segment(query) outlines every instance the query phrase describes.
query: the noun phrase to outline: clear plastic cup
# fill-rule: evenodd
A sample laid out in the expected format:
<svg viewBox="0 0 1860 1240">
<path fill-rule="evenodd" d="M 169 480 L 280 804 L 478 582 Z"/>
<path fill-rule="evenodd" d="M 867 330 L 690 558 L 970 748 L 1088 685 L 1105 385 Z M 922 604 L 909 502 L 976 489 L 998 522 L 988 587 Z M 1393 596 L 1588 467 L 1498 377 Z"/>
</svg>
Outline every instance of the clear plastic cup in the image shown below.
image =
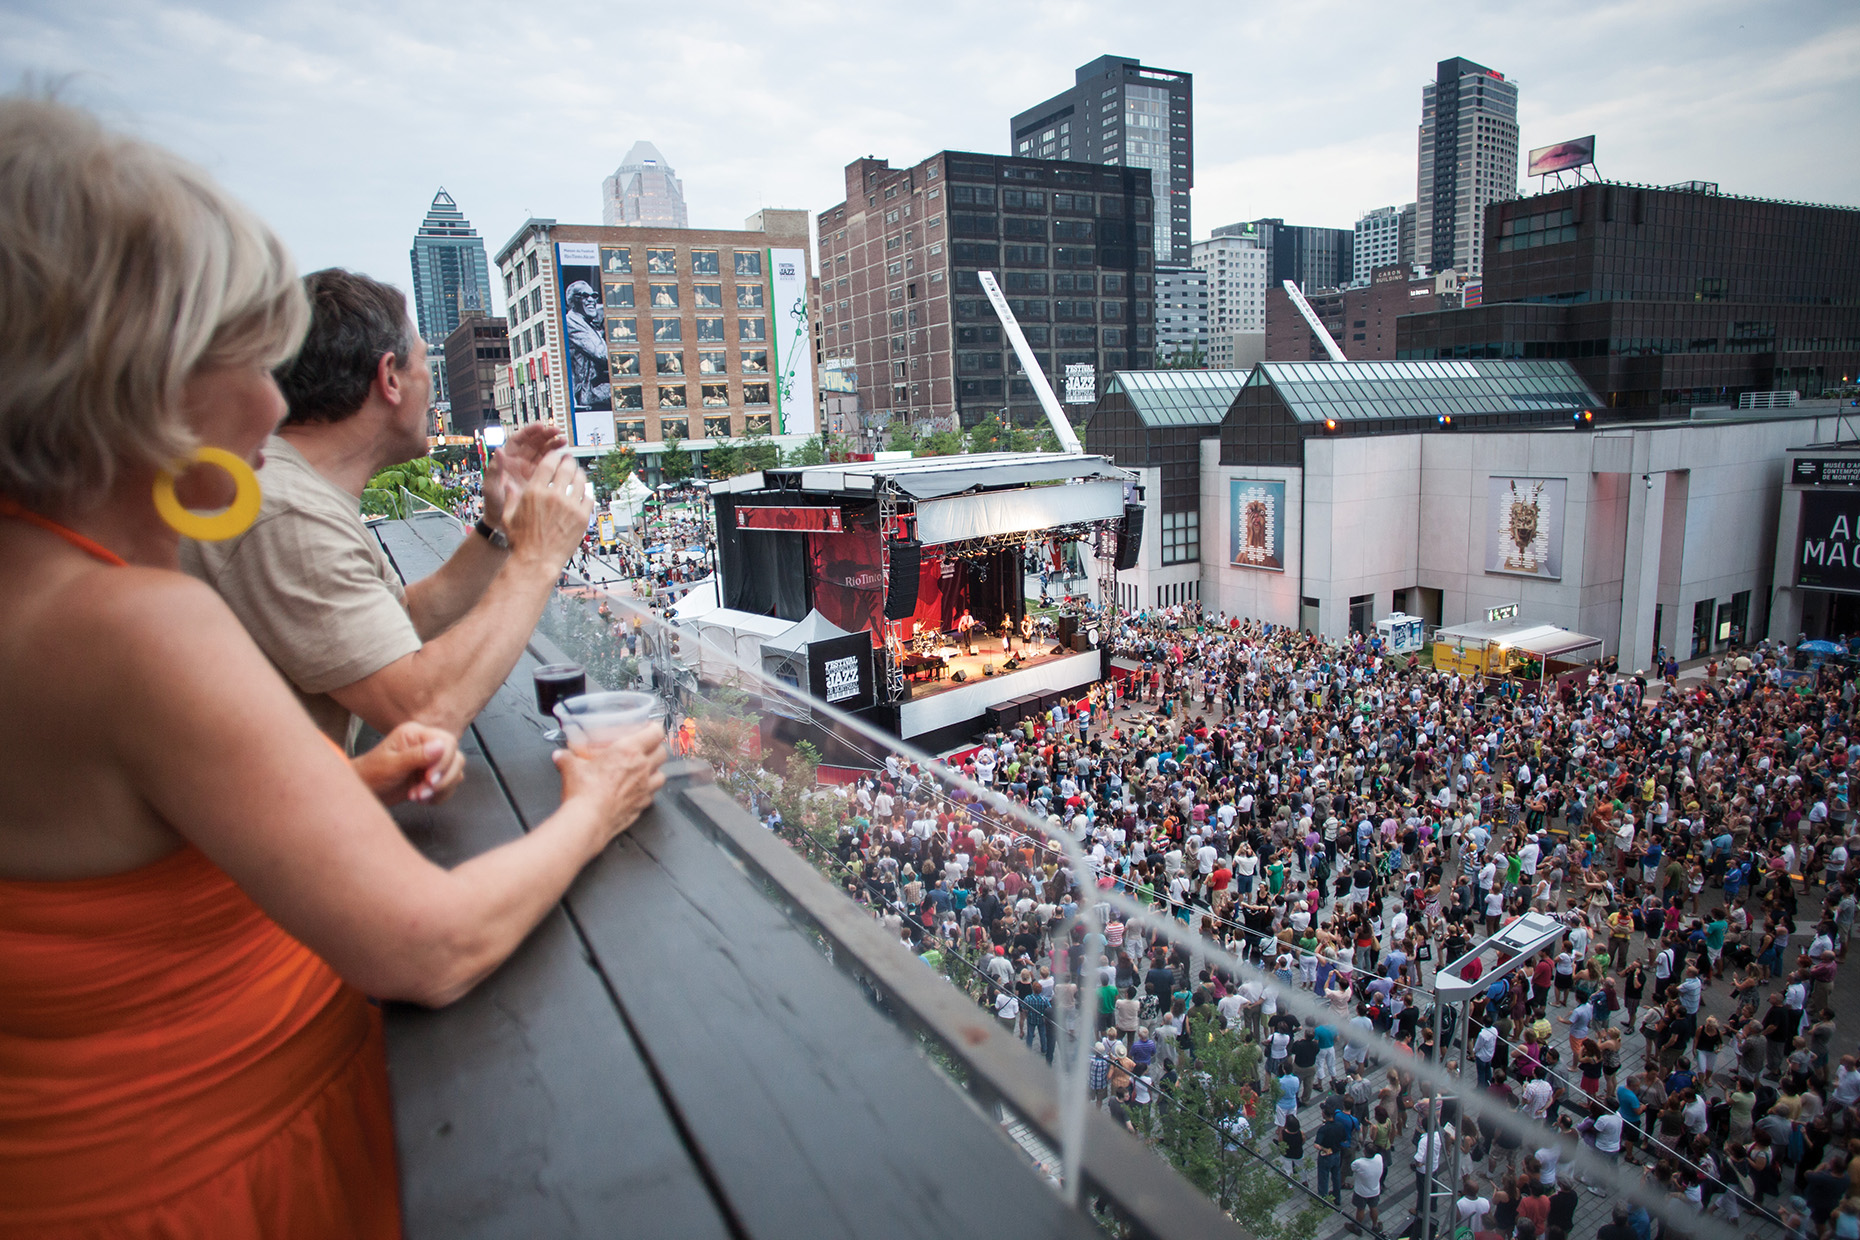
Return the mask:
<svg viewBox="0 0 1860 1240">
<path fill-rule="evenodd" d="M 619 691 L 585 694 L 565 699 L 555 706 L 554 712 L 572 749 L 607 743 L 648 723 L 663 730 L 666 711 L 663 701 L 654 694 L 635 691 Z"/>
</svg>

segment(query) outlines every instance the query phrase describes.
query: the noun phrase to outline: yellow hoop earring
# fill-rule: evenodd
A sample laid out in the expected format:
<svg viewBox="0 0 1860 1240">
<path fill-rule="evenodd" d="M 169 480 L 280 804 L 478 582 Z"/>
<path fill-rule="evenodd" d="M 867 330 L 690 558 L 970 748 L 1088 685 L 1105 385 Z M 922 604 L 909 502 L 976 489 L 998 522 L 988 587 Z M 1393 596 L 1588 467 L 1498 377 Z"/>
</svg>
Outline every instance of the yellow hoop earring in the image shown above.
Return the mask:
<svg viewBox="0 0 1860 1240">
<path fill-rule="evenodd" d="M 225 449 L 207 446 L 196 449 L 189 463 L 215 465 L 231 476 L 235 485 L 235 498 L 224 511 L 210 515 L 203 515 L 184 508 L 175 493 L 176 472 L 165 468 L 158 473 L 153 485 L 153 500 L 157 512 L 164 522 L 184 537 L 205 542 L 225 541 L 243 534 L 254 524 L 260 512 L 262 492 L 256 473 L 244 459 Z"/>
</svg>

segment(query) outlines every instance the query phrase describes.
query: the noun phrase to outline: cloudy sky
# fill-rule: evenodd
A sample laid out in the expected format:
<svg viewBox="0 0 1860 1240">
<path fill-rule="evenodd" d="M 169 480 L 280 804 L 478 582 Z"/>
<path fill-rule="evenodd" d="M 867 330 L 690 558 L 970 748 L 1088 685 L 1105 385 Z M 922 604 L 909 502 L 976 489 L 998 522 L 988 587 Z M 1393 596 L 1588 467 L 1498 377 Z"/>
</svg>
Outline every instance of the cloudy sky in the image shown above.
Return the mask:
<svg viewBox="0 0 1860 1240">
<path fill-rule="evenodd" d="M 1460 54 L 1520 83 L 1522 144 L 1529 148 L 1595 132 L 1604 176 L 1647 183 L 1714 179 L 1728 192 L 1860 206 L 1860 6 L 1849 0 L 1597 0 L 1365 3 L 1324 0 L 1159 4 L 1080 0 L 989 0 L 664 4 L 459 0 L 203 0 L 14 0 L 0 37 L 0 69 L 9 83 L 57 83 L 65 96 L 205 164 L 281 231 L 305 270 L 340 263 L 407 286 L 409 242 L 437 186 L 449 189 L 495 253 L 529 215 L 598 224 L 600 183 L 635 139 L 653 140 L 683 179 L 694 227 L 736 227 L 759 206 L 823 208 L 843 199 L 843 165 L 867 153 L 905 165 L 943 148 L 1006 152 L 1009 116 L 1072 84 L 1074 68 L 1107 52 L 1195 75 L 1195 238 L 1226 222 L 1276 214 L 1296 223 L 1347 226 L 1367 208 L 1413 200 L 1420 93 L 1437 60 Z"/>
</svg>

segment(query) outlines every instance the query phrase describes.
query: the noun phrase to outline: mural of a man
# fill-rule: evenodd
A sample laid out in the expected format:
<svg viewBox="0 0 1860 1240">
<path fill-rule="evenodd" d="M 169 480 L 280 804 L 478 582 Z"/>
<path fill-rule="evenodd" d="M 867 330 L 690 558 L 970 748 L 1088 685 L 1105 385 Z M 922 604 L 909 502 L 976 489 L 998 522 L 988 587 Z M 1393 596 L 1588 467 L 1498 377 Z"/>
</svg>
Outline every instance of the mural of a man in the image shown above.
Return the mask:
<svg viewBox="0 0 1860 1240">
<path fill-rule="evenodd" d="M 604 328 L 604 306 L 600 297 L 586 281 L 578 280 L 569 285 L 565 293 L 566 310 L 564 317 L 573 406 L 579 409 L 605 409 L 611 407 L 611 385 L 608 362 L 608 351 Z"/>
</svg>

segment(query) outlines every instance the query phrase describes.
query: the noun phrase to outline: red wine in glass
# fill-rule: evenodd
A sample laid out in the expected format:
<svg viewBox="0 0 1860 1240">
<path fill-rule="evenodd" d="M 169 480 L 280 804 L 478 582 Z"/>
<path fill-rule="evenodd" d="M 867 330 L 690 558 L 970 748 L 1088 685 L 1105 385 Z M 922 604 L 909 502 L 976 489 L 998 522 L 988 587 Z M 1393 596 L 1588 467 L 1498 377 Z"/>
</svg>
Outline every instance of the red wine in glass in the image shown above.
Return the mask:
<svg viewBox="0 0 1860 1240">
<path fill-rule="evenodd" d="M 563 738 L 561 731 L 554 726 L 553 709 L 559 701 L 586 693 L 585 669 L 580 664 L 564 663 L 540 665 L 532 674 L 538 708 L 550 725 L 544 733 L 545 739 L 559 743 Z"/>
</svg>

